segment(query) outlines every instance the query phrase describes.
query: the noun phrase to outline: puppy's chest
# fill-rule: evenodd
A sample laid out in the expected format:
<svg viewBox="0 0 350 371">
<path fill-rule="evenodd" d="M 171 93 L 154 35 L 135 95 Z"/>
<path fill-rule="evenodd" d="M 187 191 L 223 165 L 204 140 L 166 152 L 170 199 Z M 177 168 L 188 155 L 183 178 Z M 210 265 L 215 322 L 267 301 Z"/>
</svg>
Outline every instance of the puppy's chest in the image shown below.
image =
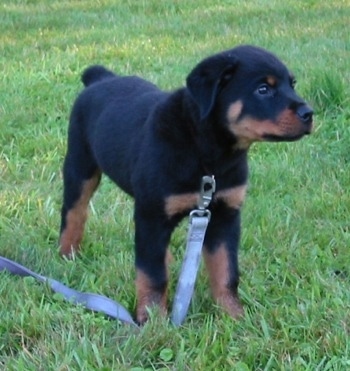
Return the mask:
<svg viewBox="0 0 350 371">
<path fill-rule="evenodd" d="M 190 192 L 188 193 L 174 194 L 169 196 L 165 198 L 164 209 L 165 207 L 165 214 L 170 218 L 187 212 L 198 207 L 199 198 L 200 196 L 199 192 Z M 243 183 L 243 185 L 236 186 L 219 190 L 214 193 L 212 201 L 210 206 L 214 208 L 219 205 L 225 205 L 227 208 L 239 210 L 241 207 L 244 201 L 246 193 L 247 185 Z"/>
</svg>

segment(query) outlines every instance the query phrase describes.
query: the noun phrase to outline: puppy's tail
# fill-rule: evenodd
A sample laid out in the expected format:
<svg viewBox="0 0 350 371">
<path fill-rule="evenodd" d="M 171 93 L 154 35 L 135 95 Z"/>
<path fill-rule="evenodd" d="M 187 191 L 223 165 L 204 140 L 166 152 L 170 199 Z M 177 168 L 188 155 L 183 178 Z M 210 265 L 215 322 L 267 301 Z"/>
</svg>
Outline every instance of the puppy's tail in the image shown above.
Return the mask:
<svg viewBox="0 0 350 371">
<path fill-rule="evenodd" d="M 90 67 L 89 67 L 83 72 L 82 77 L 82 81 L 86 87 L 96 82 L 109 78 L 117 76 L 115 74 L 104 67 L 99 65 L 95 65 Z"/>
</svg>

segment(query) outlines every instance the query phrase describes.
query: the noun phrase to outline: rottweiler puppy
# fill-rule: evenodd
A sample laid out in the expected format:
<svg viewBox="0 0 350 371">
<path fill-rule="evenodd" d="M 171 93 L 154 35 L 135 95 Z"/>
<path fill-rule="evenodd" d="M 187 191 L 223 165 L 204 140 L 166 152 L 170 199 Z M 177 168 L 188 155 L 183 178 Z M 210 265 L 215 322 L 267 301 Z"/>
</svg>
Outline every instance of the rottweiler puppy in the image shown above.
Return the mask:
<svg viewBox="0 0 350 371">
<path fill-rule="evenodd" d="M 259 47 L 244 45 L 206 58 L 197 65 L 187 77 L 186 86 L 172 92 L 164 92 L 155 85 L 136 76 L 119 76 L 99 65 L 87 68 L 81 77 L 85 88 L 76 100 L 71 113 L 68 138 L 68 147 L 63 169 L 64 191 L 60 237 L 60 253 L 69 258 L 80 249 L 89 201 L 99 184 L 103 172 L 124 191 L 134 197 L 136 287 L 137 291 L 136 319 L 142 324 L 147 318 L 147 307 L 157 305 L 166 313 L 167 269 L 167 253 L 171 233 L 182 218 L 197 206 L 202 176 L 215 176 L 216 192 L 209 208 L 212 216 L 206 233 L 203 253 L 214 298 L 234 319 L 243 313 L 238 296 L 239 271 L 237 258 L 240 235 L 240 209 L 246 194 L 248 173 L 247 154 L 252 143 L 260 141 L 296 141 L 311 132 L 313 111 L 294 91 L 295 78 L 276 56 Z"/>
</svg>

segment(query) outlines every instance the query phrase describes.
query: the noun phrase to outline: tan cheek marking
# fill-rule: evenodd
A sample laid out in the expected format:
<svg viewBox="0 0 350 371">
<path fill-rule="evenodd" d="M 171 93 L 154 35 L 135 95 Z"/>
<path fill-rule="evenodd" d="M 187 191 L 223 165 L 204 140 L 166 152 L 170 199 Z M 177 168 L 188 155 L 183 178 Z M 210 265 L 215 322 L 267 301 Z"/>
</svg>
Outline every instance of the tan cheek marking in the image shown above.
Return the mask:
<svg viewBox="0 0 350 371">
<path fill-rule="evenodd" d="M 238 148 L 247 148 L 254 142 L 259 141 L 263 141 L 265 135 L 271 135 L 283 137 L 284 136 L 297 136 L 304 133 L 304 128 L 302 123 L 298 118 L 294 111 L 286 109 L 278 116 L 276 122 L 269 120 L 260 121 L 249 117 L 244 118 L 238 122 L 234 122 L 230 123 L 230 129 L 238 139 Z"/>
<path fill-rule="evenodd" d="M 270 133 L 273 132 L 277 132 L 277 125 L 271 121 L 267 120 L 261 121 L 257 120 L 248 117 L 243 119 L 238 123 L 234 127 L 232 124 L 231 128 L 233 132 L 237 137 L 241 139 L 245 139 L 249 141 L 261 141 L 263 136 L 266 132 Z"/>
<path fill-rule="evenodd" d="M 238 139 L 237 147 L 243 149 L 248 148 L 254 142 L 263 140 L 262 136 L 263 132 L 262 130 L 262 126 L 267 126 L 267 123 L 263 121 L 263 122 L 255 120 L 251 118 L 247 117 L 248 118 L 244 118 L 238 122 L 230 122 L 230 129 L 233 133 Z"/>
<path fill-rule="evenodd" d="M 231 104 L 228 110 L 227 117 L 229 123 L 229 127 L 231 131 L 238 139 L 238 143 L 235 148 L 242 149 L 248 149 L 252 142 L 258 140 L 255 135 L 253 129 L 246 119 L 238 121 L 238 119 L 242 111 L 243 106 L 243 102 L 240 100 Z"/>
<path fill-rule="evenodd" d="M 151 281 L 145 273 L 138 269 L 136 279 L 137 303 L 136 317 L 139 323 L 142 324 L 146 322 L 148 318 L 147 308 L 151 308 L 153 306 L 159 306 L 162 313 L 165 315 L 167 311 L 166 307 L 166 303 L 167 299 L 166 292 L 162 293 L 154 289 Z"/>
<path fill-rule="evenodd" d="M 199 198 L 199 194 L 197 193 L 188 193 L 184 194 L 178 195 L 173 195 L 166 198 L 165 203 L 165 212 L 166 214 L 169 218 L 181 213 L 186 212 L 186 211 L 194 208 L 198 203 Z"/>
<path fill-rule="evenodd" d="M 243 309 L 239 301 L 237 293 L 234 293 L 228 289 L 229 277 L 229 262 L 227 252 L 225 245 L 220 245 L 214 253 L 208 253 L 205 248 L 203 253 L 210 280 L 212 294 L 217 303 L 223 307 L 231 317 L 235 318 L 240 317 L 243 313 Z"/>
<path fill-rule="evenodd" d="M 75 253 L 79 250 L 79 246 L 81 242 L 84 230 L 85 223 L 87 219 L 87 209 L 89 201 L 97 187 L 99 183 L 100 177 L 100 173 L 96 173 L 94 177 L 88 180 L 83 183 L 83 187 L 80 198 L 72 209 L 67 212 L 66 219 L 66 227 L 62 232 L 60 238 L 60 254 L 69 258 Z"/>
<path fill-rule="evenodd" d="M 242 111 L 243 105 L 242 101 L 238 101 L 230 105 L 227 115 L 228 121 L 231 124 L 235 123 L 240 115 Z"/>
<path fill-rule="evenodd" d="M 239 186 L 229 189 L 218 191 L 215 197 L 215 198 L 223 201 L 228 207 L 236 209 L 240 209 L 244 201 L 246 193 L 247 187 L 246 183 L 243 185 Z"/>
<path fill-rule="evenodd" d="M 300 122 L 292 111 L 288 110 L 290 112 L 284 112 L 279 116 L 275 122 L 268 120 L 259 121 L 248 117 L 243 119 L 234 125 L 230 125 L 230 128 L 234 134 L 238 139 L 238 148 L 248 148 L 253 142 L 264 141 L 264 135 L 271 135 L 283 137 L 289 135 L 298 135 L 303 133 L 303 128 Z"/>
</svg>

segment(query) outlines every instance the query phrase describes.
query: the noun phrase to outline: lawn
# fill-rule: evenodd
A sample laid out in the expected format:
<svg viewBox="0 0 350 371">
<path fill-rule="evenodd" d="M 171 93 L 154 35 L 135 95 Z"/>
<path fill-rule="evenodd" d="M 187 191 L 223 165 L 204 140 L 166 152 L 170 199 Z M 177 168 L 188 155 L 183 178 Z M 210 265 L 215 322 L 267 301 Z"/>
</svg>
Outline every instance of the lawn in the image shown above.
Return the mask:
<svg viewBox="0 0 350 371">
<path fill-rule="evenodd" d="M 81 88 L 80 75 L 85 66 L 95 63 L 103 64 L 119 73 L 140 75 L 167 89 L 180 87 L 195 64 L 208 55 L 244 43 L 262 46 L 277 54 L 294 72 L 298 81 L 297 90 L 315 109 L 315 129 L 312 135 L 296 143 L 256 144 L 251 148 L 249 189 L 242 216 L 243 227 L 240 254 L 241 283 L 240 292 L 245 308 L 245 317 L 239 321 L 230 320 L 211 300 L 205 270 L 201 269 L 188 317 L 182 327 L 177 328 L 153 311 L 150 321 L 138 330 L 66 302 L 47 287 L 34 281 L 0 273 L 0 369 L 11 370 L 342 370 L 350 369 L 350 223 L 350 87 L 350 1 L 289 0 L 215 1 L 163 0 L 2 0 L 0 9 L 0 254 L 79 290 L 99 293 L 119 301 L 131 311 L 135 306 L 133 255 L 133 202 L 106 179 L 92 200 L 81 259 L 70 262 L 59 259 L 57 246 L 62 192 L 61 170 L 66 146 L 67 121 L 72 103 Z M 176 258 L 171 267 L 170 299 L 173 295 L 185 245 L 186 223 L 182 223 L 172 238 L 171 249 Z"/>
</svg>

